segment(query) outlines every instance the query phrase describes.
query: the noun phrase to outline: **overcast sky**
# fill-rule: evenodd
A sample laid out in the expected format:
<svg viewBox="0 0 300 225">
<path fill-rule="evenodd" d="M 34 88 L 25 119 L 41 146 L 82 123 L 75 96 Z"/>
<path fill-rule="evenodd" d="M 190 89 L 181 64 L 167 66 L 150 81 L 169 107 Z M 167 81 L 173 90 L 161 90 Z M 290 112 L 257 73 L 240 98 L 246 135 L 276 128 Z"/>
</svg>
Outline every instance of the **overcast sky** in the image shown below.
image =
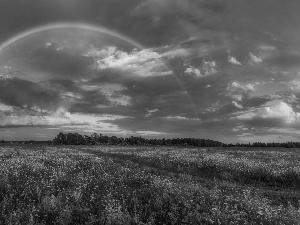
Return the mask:
<svg viewBox="0 0 300 225">
<path fill-rule="evenodd" d="M 141 136 L 149 138 L 162 137 L 192 137 L 207 138 L 224 142 L 272 142 L 299 141 L 300 129 L 300 1 L 293 0 L 112 0 L 0 0 L 0 117 L 0 139 L 10 140 L 51 139 L 59 132 L 97 133 L 120 136 Z"/>
</svg>

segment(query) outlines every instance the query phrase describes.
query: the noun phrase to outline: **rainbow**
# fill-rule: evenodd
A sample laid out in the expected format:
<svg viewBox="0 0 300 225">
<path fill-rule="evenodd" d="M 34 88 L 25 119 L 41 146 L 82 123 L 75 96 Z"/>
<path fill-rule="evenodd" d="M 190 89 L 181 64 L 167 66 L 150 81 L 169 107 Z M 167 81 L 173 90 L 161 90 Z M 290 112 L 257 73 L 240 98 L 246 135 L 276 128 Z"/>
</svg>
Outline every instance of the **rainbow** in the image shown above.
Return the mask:
<svg viewBox="0 0 300 225">
<path fill-rule="evenodd" d="M 11 45 L 23 39 L 32 35 L 46 31 L 57 29 L 68 29 L 72 28 L 77 29 L 81 29 L 91 31 L 98 32 L 102 34 L 106 34 L 124 41 L 125 42 L 132 45 L 137 48 L 141 50 L 145 49 L 145 47 L 139 43 L 127 37 L 116 32 L 103 27 L 98 26 L 89 24 L 81 23 L 77 23 L 66 22 L 62 23 L 55 23 L 37 27 L 27 30 L 12 37 L 4 42 L 0 45 L 0 53 Z M 180 80 L 173 74 L 178 83 L 185 92 L 187 90 L 186 89 Z M 195 111 L 196 108 L 195 104 L 192 100 L 188 93 L 187 96 L 192 105 Z"/>
<path fill-rule="evenodd" d="M 106 28 L 88 24 L 82 23 L 53 23 L 55 24 L 50 24 L 30 29 L 18 34 L 7 40 L 0 45 L 0 53 L 6 48 L 18 41 L 22 39 L 38 33 L 55 29 L 66 29 L 71 28 L 80 29 L 97 32 L 104 34 L 110 35 L 111 36 L 122 40 L 134 46 L 139 49 L 144 49 L 144 46 L 133 40 L 116 32 L 113 31 Z"/>
</svg>

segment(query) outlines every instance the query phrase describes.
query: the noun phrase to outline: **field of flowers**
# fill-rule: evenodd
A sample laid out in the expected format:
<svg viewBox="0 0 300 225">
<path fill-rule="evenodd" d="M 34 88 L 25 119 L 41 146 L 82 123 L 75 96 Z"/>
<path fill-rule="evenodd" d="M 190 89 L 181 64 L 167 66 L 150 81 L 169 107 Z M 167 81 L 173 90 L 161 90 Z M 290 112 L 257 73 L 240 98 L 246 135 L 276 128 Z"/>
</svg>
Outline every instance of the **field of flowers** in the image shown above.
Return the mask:
<svg viewBox="0 0 300 225">
<path fill-rule="evenodd" d="M 99 155 L 129 160 L 142 165 L 147 165 L 157 169 L 180 173 L 185 173 L 191 175 L 203 177 L 207 176 L 229 181 L 233 181 L 244 184 L 256 184 L 259 186 L 281 187 L 296 188 L 300 188 L 300 150 L 296 149 L 290 150 L 277 148 L 276 150 L 252 148 L 201 148 L 163 147 L 88 147 L 90 148 L 83 147 L 82 150 Z"/>
<path fill-rule="evenodd" d="M 259 189 L 270 187 L 271 183 L 276 185 L 275 194 L 280 191 L 288 190 L 298 193 L 297 185 L 299 174 L 299 157 L 296 151 L 265 151 L 225 149 L 200 149 L 168 147 L 74 146 L 2 146 L 0 152 L 0 224 L 138 224 L 300 224 L 300 213 L 298 204 L 290 202 L 286 203 L 279 201 L 275 202 L 261 193 Z"/>
</svg>

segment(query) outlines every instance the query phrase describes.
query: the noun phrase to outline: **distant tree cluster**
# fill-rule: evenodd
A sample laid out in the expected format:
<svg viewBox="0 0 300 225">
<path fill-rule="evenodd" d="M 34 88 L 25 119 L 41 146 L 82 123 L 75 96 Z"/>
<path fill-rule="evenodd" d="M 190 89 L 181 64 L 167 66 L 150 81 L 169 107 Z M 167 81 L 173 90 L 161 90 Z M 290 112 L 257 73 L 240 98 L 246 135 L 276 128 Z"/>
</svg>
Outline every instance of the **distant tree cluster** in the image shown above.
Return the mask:
<svg viewBox="0 0 300 225">
<path fill-rule="evenodd" d="M 236 143 L 235 145 L 233 144 L 223 144 L 223 147 L 276 147 L 293 148 L 300 148 L 300 142 L 294 142 L 276 143 L 269 143 L 255 142 L 252 144 L 244 144 Z"/>
<path fill-rule="evenodd" d="M 46 141 L 31 140 L 21 141 L 8 141 L 2 140 L 1 139 L 0 144 L 10 144 L 25 145 L 23 144 L 28 145 L 49 145 L 53 144 L 53 141 L 50 140 Z"/>
<path fill-rule="evenodd" d="M 53 139 L 53 143 L 57 145 L 145 145 L 149 146 L 154 145 L 169 145 L 188 146 L 211 147 L 218 147 L 222 146 L 222 142 L 207 139 L 187 138 L 182 138 L 164 139 L 166 138 L 158 139 L 148 139 L 140 137 L 133 137 L 133 136 L 126 138 L 113 136 L 111 137 L 101 134 L 99 135 L 95 133 L 90 136 L 86 135 L 82 135 L 77 133 L 63 133 L 61 132 Z"/>
</svg>

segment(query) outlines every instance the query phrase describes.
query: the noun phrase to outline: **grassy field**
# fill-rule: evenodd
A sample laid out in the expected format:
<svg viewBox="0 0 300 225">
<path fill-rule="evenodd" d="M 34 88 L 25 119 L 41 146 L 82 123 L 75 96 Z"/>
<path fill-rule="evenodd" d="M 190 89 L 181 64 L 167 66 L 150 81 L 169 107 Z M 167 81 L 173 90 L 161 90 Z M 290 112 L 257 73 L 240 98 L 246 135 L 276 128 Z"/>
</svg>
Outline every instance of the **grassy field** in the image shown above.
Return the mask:
<svg viewBox="0 0 300 225">
<path fill-rule="evenodd" d="M 137 224 L 292 224 L 300 224 L 300 154 L 300 149 L 216 148 L 150 147 L 96 146 L 1 146 L 0 150 L 0 224 Z"/>
</svg>

